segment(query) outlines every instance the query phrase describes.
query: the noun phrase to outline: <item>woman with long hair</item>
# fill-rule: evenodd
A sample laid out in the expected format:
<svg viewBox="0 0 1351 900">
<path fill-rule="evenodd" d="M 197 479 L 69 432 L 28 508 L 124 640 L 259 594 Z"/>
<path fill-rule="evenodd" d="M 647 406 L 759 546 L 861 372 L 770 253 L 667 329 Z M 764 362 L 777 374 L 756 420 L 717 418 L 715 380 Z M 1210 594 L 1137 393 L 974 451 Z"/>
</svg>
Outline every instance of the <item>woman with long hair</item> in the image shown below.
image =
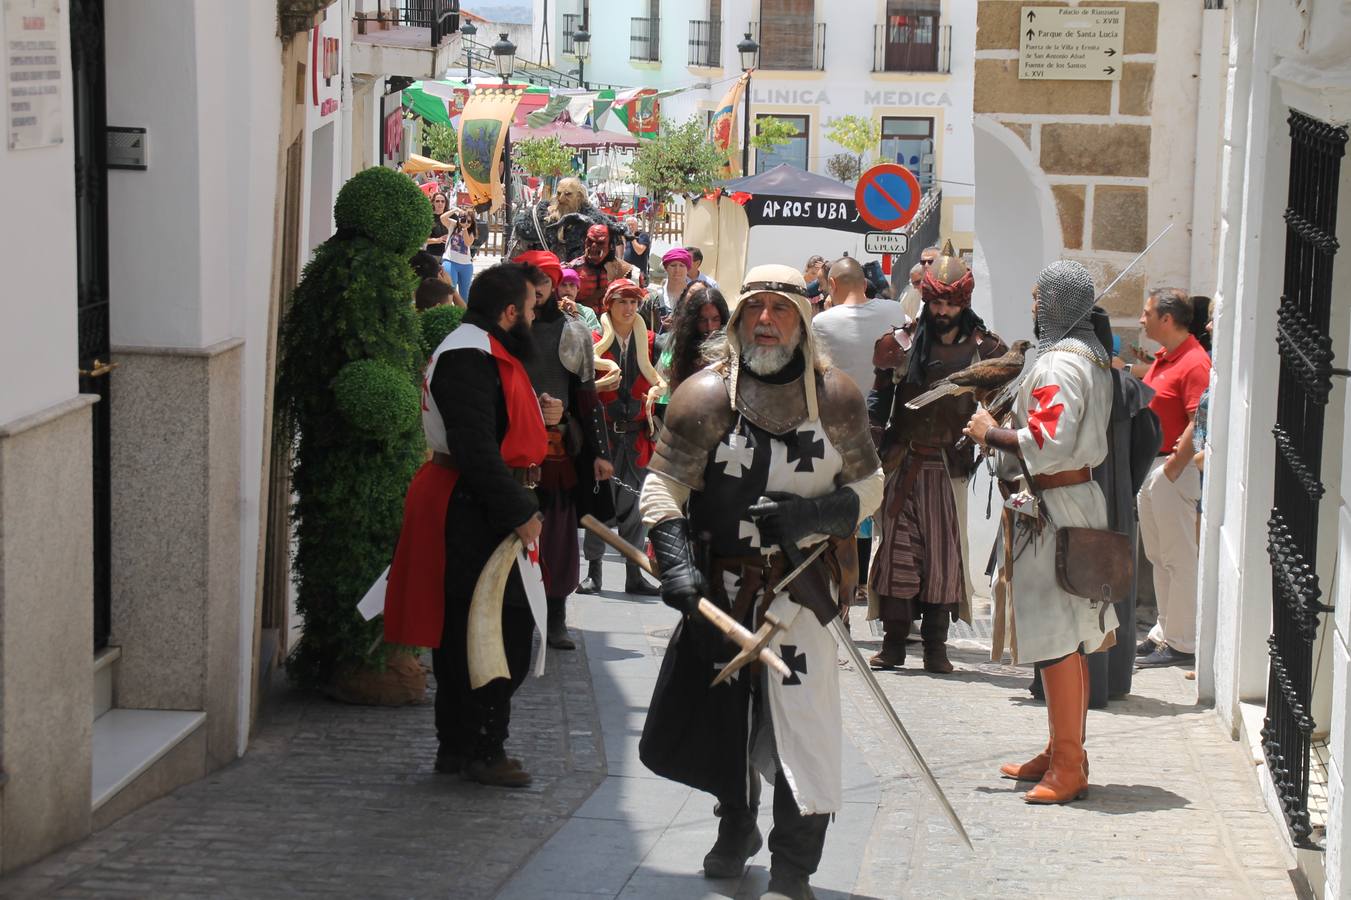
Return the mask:
<svg viewBox="0 0 1351 900">
<path fill-rule="evenodd" d="M 473 258 L 470 251 L 475 238 L 476 228 L 472 212 L 452 206 L 439 218 L 447 232 L 443 265 L 450 276 L 460 297 L 467 301 L 474 272 Z"/>
<path fill-rule="evenodd" d="M 679 300 L 671 327 L 670 339 L 662 359 L 662 370 L 668 382 L 667 394 L 660 402 L 664 403 L 679 383 L 704 367 L 701 351 L 703 343 L 711 335 L 723 329 L 730 318 L 728 307 L 720 290 L 692 281 Z"/>
<path fill-rule="evenodd" d="M 437 257 L 444 257 L 449 230 L 442 220 L 443 215 L 449 210 L 449 199 L 443 191 L 435 191 L 429 198 L 433 208 L 434 216 L 433 226 L 425 246 L 427 252 Z"/>
</svg>

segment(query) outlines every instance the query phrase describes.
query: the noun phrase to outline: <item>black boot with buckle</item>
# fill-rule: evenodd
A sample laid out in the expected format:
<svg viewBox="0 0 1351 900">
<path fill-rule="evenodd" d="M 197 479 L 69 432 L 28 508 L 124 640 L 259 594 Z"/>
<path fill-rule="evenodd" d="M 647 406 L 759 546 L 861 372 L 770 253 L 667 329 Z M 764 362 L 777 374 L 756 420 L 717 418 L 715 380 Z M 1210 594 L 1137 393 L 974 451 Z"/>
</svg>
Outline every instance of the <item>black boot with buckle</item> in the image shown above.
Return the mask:
<svg viewBox="0 0 1351 900">
<path fill-rule="evenodd" d="M 588 595 L 598 594 L 602 589 L 601 560 L 588 560 L 588 568 L 586 577 L 577 588 L 576 593 Z"/>
</svg>

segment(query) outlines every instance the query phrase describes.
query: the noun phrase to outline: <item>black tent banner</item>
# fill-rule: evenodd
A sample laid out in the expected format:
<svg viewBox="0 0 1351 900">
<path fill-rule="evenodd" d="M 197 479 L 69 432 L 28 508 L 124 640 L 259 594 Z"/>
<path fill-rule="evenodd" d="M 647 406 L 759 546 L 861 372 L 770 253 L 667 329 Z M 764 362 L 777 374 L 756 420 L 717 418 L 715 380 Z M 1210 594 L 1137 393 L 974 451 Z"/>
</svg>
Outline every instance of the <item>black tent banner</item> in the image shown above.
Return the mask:
<svg viewBox="0 0 1351 900">
<path fill-rule="evenodd" d="M 759 174 L 723 182 L 720 186 L 726 195 L 748 194 L 751 198 L 744 203 L 749 226 L 768 225 L 827 228 L 858 233 L 865 233 L 875 230 L 858 216 L 852 187 L 827 177 L 797 169 L 784 164 Z"/>
</svg>

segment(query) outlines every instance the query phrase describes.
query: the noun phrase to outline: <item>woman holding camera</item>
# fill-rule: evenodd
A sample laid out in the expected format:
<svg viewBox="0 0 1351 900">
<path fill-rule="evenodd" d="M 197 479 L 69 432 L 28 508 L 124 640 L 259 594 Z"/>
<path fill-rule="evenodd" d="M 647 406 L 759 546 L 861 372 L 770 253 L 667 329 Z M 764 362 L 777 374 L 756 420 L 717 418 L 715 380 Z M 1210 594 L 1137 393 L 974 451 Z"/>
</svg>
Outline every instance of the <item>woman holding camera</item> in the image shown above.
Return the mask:
<svg viewBox="0 0 1351 900">
<path fill-rule="evenodd" d="M 473 261 L 470 251 L 475 239 L 476 227 L 472 213 L 461 208 L 452 207 L 441 216 L 441 221 L 447 230 L 447 236 L 443 261 L 443 267 L 449 274 L 453 284 L 461 298 L 467 302 L 474 271 Z"/>
</svg>

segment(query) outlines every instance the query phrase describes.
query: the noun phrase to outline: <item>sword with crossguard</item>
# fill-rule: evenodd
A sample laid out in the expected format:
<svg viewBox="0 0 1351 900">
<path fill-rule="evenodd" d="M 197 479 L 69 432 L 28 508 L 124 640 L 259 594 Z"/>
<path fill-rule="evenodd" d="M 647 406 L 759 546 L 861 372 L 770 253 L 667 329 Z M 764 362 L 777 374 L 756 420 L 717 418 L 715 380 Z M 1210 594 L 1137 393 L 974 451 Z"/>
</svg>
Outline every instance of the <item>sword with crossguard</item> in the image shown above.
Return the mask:
<svg viewBox="0 0 1351 900">
<path fill-rule="evenodd" d="M 857 647 L 842 620 L 836 615 L 827 626 L 838 643 L 845 651 L 854 669 L 865 682 L 874 701 L 897 734 L 919 773 L 921 782 L 925 785 L 958 835 L 969 849 L 973 849 L 972 843 L 960 819 L 873 673 Z M 732 638 L 743 646 L 743 652 L 719 673 L 719 681 L 730 675 L 734 664 L 741 660 L 737 668 L 754 658 L 753 651 L 757 649 L 763 662 L 765 653 L 786 668 L 782 660 L 765 645 L 780 626 L 768 624 L 753 635 L 706 599 L 700 599 L 700 611 L 722 629 L 722 622 L 710 616 L 705 606 L 727 620 L 744 634 L 744 638 L 758 639 L 756 644 L 743 644 L 742 639 Z M 582 516 L 581 523 L 624 556 L 655 577 L 659 576 L 644 553 L 615 534 L 591 516 Z M 829 543 L 824 541 L 808 554 L 795 547 L 784 553 L 793 569 L 770 591 L 777 594 L 811 564 Z M 786 678 L 792 676 L 776 666 L 771 666 Z M 723 629 L 731 638 L 733 633 Z"/>
</svg>

